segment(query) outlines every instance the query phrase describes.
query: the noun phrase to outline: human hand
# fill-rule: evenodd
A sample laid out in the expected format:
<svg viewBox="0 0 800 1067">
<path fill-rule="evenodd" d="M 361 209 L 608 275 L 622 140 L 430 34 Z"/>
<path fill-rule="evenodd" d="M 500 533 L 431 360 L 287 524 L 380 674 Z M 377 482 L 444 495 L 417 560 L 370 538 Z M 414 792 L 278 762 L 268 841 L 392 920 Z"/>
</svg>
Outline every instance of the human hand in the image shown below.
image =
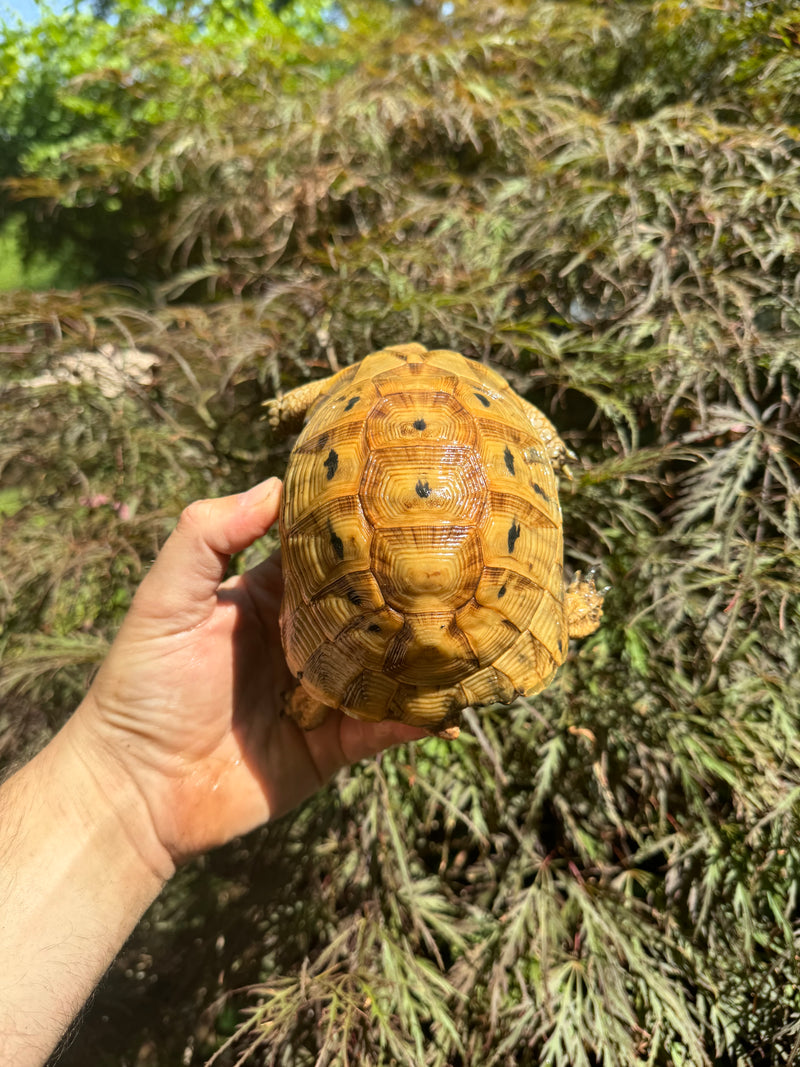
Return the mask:
<svg viewBox="0 0 800 1067">
<path fill-rule="evenodd" d="M 84 702 L 68 725 L 69 740 L 110 798 L 126 796 L 127 785 L 144 806 L 149 834 L 137 829 L 150 865 L 168 876 L 170 864 L 241 834 L 295 806 L 345 765 L 374 754 L 393 744 L 425 737 L 425 731 L 393 722 L 365 723 L 332 711 L 321 727 L 306 733 L 282 713 L 285 694 L 294 684 L 283 657 L 278 626 L 282 581 L 279 561 L 274 556 L 243 575 L 222 581 L 231 556 L 263 536 L 278 516 L 280 481 L 273 478 L 243 494 L 190 504 L 141 585 L 119 633 Z"/>
</svg>

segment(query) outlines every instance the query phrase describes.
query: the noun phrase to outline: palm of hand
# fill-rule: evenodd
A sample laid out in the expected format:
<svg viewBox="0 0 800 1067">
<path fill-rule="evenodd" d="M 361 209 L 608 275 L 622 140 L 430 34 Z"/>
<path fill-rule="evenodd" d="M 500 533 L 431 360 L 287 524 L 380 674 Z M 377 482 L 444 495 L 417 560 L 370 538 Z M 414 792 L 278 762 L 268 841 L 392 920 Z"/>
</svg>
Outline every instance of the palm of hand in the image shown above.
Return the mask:
<svg viewBox="0 0 800 1067">
<path fill-rule="evenodd" d="M 319 729 L 306 733 L 281 713 L 286 693 L 294 684 L 283 657 L 278 624 L 282 579 L 279 559 L 274 556 L 243 575 L 220 584 L 231 551 L 242 550 L 274 522 L 279 497 L 276 492 L 253 508 L 243 508 L 241 496 L 191 505 L 140 588 L 126 620 L 81 709 L 85 723 L 144 798 L 158 839 L 175 861 L 218 844 L 288 810 L 308 796 L 344 764 L 378 752 L 387 745 L 424 736 L 425 732 L 393 723 L 361 723 L 332 711 Z"/>
<path fill-rule="evenodd" d="M 281 586 L 280 566 L 268 560 L 252 573 L 228 580 L 202 604 L 194 603 L 164 619 L 150 610 L 150 597 L 139 596 L 92 688 L 95 729 L 146 798 L 160 840 L 174 857 L 189 854 L 244 832 L 290 805 L 281 802 L 281 786 L 270 763 L 275 751 L 294 741 L 295 755 L 302 757 L 302 745 L 290 736 L 294 725 L 281 717 L 282 693 L 290 686 L 290 677 L 282 656 L 277 620 Z M 302 772 L 313 774 L 309 792 L 318 780 L 307 764 Z"/>
</svg>

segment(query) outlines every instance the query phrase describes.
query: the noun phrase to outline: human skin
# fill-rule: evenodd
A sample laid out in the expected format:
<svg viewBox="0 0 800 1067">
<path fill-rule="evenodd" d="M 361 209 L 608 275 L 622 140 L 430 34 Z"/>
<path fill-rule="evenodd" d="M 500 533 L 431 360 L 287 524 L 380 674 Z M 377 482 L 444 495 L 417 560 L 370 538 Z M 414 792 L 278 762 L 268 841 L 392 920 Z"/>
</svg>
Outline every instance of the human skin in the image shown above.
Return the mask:
<svg viewBox="0 0 800 1067">
<path fill-rule="evenodd" d="M 139 588 L 118 635 L 84 700 L 53 741 L 0 788 L 0 1044 L 4 1063 L 30 1067 L 43 1064 L 141 916 L 183 860 L 225 842 L 293 808 L 347 764 L 375 754 L 390 745 L 425 737 L 425 731 L 395 723 L 364 723 L 331 711 L 320 728 L 304 733 L 280 711 L 291 682 L 281 649 L 277 620 L 282 586 L 279 560 L 269 559 L 245 574 L 223 581 L 230 557 L 264 535 L 277 517 L 281 483 L 273 478 L 243 494 L 190 504 Z"/>
</svg>

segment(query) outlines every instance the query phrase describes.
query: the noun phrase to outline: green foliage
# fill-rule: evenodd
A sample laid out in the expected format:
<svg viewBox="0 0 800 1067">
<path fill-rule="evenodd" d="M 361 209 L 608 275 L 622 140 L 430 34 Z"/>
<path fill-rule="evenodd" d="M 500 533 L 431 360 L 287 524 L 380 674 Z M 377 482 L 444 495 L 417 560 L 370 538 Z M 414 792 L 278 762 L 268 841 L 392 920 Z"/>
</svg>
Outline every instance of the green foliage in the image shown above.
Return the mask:
<svg viewBox="0 0 800 1067">
<path fill-rule="evenodd" d="M 198 4 L 179 2 L 153 4 L 143 0 L 126 0 L 115 5 L 113 22 L 100 21 L 80 4 L 62 14 L 47 13 L 36 27 L 0 27 L 0 181 L 5 179 L 0 206 L 23 214 L 28 251 L 58 255 L 74 248 L 93 278 L 141 278 L 142 266 L 130 266 L 129 257 L 154 246 L 151 234 L 161 224 L 161 214 L 182 187 L 182 177 L 171 164 L 133 180 L 137 145 L 163 135 L 165 124 L 185 125 L 188 136 L 229 80 L 234 86 L 250 63 L 291 64 L 298 44 L 323 39 L 331 32 L 325 0 L 293 6 L 281 21 L 264 1 Z M 126 175 L 125 188 L 118 188 L 108 166 Z M 81 179 L 96 175 L 98 166 L 104 173 L 99 188 Z M 159 271 L 161 264 L 157 256 L 149 271 Z"/>
<path fill-rule="evenodd" d="M 19 214 L 12 214 L 0 230 L 0 292 L 22 288 L 39 290 L 54 287 L 70 288 L 88 280 L 90 272 L 81 269 L 74 256 L 74 251 L 65 241 L 58 258 L 49 257 L 41 250 L 28 254 L 24 260 L 20 253 L 21 230 L 23 221 Z"/>
<path fill-rule="evenodd" d="M 57 226 L 110 281 L 128 273 L 143 287 L 159 279 L 155 312 L 112 290 L 2 297 L 0 653 L 2 657 L 0 751 L 23 752 L 70 711 L 109 640 L 147 563 L 186 500 L 236 489 L 282 468 L 287 445 L 270 439 L 259 416 L 261 399 L 390 342 L 414 339 L 496 362 L 522 392 L 547 411 L 581 457 L 562 499 L 570 565 L 599 563 L 610 586 L 602 629 L 573 652 L 552 688 L 532 702 L 470 714 L 458 743 L 433 739 L 348 773 L 294 816 L 187 869 L 150 913 L 64 1062 L 261 1064 L 708 1065 L 764 1066 L 796 1060 L 800 1046 L 797 895 L 800 768 L 799 596 L 800 394 L 798 8 L 791 4 L 511 2 L 485 7 L 458 1 L 448 15 L 433 7 L 353 3 L 336 22 L 257 33 L 258 18 L 209 30 L 134 9 L 124 29 L 93 27 L 104 53 L 55 80 L 56 117 L 70 113 L 67 137 L 37 135 L 17 157 L 13 195 L 24 196 L 33 248 L 46 242 L 34 222 L 45 207 Z M 113 1043 L 99 1022 L 123 995 L 141 1014 Z M 85 78 L 88 124 L 80 130 L 73 77 Z"/>
</svg>

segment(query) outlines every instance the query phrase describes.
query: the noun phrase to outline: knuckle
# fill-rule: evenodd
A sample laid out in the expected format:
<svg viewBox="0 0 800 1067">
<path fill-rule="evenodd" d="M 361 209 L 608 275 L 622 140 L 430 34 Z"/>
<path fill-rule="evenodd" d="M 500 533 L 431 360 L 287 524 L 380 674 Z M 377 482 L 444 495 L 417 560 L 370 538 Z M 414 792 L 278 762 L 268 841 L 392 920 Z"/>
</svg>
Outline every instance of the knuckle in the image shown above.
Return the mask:
<svg viewBox="0 0 800 1067">
<path fill-rule="evenodd" d="M 199 530 L 207 526 L 210 515 L 211 501 L 206 499 L 203 499 L 194 501 L 185 507 L 181 513 L 178 522 L 178 528 L 183 532 L 191 532 Z"/>
</svg>

